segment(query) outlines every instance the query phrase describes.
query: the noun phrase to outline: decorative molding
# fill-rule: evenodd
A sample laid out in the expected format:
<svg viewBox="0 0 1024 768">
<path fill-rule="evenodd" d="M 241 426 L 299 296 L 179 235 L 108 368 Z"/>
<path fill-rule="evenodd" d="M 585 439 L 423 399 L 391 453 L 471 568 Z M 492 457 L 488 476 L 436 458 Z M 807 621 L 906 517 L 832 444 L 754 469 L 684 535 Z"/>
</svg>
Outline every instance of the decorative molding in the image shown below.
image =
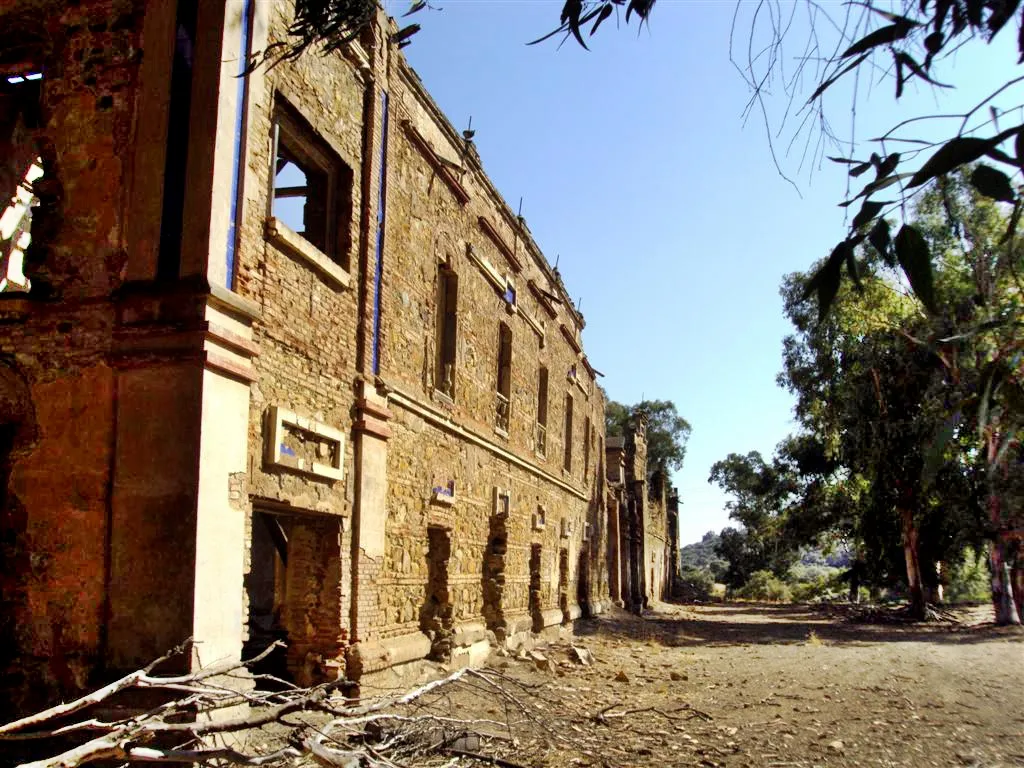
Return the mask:
<svg viewBox="0 0 1024 768">
<path fill-rule="evenodd" d="M 382 381 L 381 385 L 387 388 L 391 403 L 413 413 L 439 428 L 443 429 L 463 438 L 487 450 L 497 456 L 564 490 L 580 500 L 588 501 L 589 497 L 580 489 L 549 473 L 474 431 L 455 423 L 448 415 L 438 411 L 433 407 L 403 392 L 392 385 Z"/>
<path fill-rule="evenodd" d="M 586 368 L 592 379 L 597 380 L 595 379 L 599 376 L 603 378 L 604 374 L 592 367 L 586 354 L 583 354 L 581 358 L 582 362 Z"/>
<path fill-rule="evenodd" d="M 454 480 L 450 480 L 447 486 L 437 486 L 432 488 L 430 500 L 432 504 L 448 507 L 454 506 L 457 500 Z"/>
<path fill-rule="evenodd" d="M 330 283 L 339 288 L 348 288 L 350 284 L 350 276 L 348 272 L 300 235 L 296 233 L 279 219 L 271 216 L 266 219 L 266 236 L 268 240 L 280 249 L 304 262 L 327 279 Z"/>
<path fill-rule="evenodd" d="M 521 307 L 518 301 L 518 296 L 514 282 L 508 274 L 503 274 L 485 257 L 480 255 L 472 245 L 467 242 L 467 256 L 471 262 L 475 264 L 495 290 L 506 302 L 507 308 L 510 313 L 520 315 L 526 323 L 539 337 L 540 346 L 544 348 L 546 341 L 546 328 Z"/>
<path fill-rule="evenodd" d="M 204 364 L 206 368 L 231 378 L 236 379 L 246 384 L 250 384 L 258 381 L 258 376 L 253 368 L 245 363 L 239 362 L 211 351 L 204 351 Z"/>
<path fill-rule="evenodd" d="M 510 306 L 515 307 L 517 303 L 514 283 L 508 275 L 502 273 L 485 257 L 478 253 L 471 243 L 467 243 L 467 257 L 479 268 L 483 275 L 491 284 L 498 294 L 503 297 Z M 510 290 L 512 301 L 508 298 Z"/>
<path fill-rule="evenodd" d="M 244 321 L 251 322 L 260 320 L 262 316 L 262 311 L 257 303 L 215 283 L 210 283 L 209 288 L 210 294 L 207 301 L 209 305 L 217 309 Z"/>
<path fill-rule="evenodd" d="M 571 332 L 563 322 L 560 326 L 560 329 L 563 335 L 570 346 L 578 355 L 582 353 L 582 348 L 572 331 Z"/>
<path fill-rule="evenodd" d="M 539 322 L 527 312 L 521 308 L 519 310 L 519 314 L 523 319 L 539 337 L 539 344 L 542 349 L 546 344 L 546 331 L 544 325 L 540 322 Z"/>
<path fill-rule="evenodd" d="M 440 157 L 427 140 L 412 123 L 410 119 L 404 119 L 401 124 L 412 143 L 446 184 L 461 205 L 466 205 L 471 199 L 469 194 L 459 179 L 455 177 L 448 163 Z"/>
<path fill-rule="evenodd" d="M 513 250 L 505 241 L 497 229 L 485 215 L 478 218 L 479 227 L 488 237 L 507 260 L 512 268 L 517 272 L 521 272 L 523 268 L 522 262 L 516 256 Z"/>
<path fill-rule="evenodd" d="M 344 455 L 345 437 L 341 431 L 304 417 L 299 416 L 293 412 L 277 406 L 271 406 L 268 410 L 268 428 L 265 433 L 265 462 L 270 465 L 314 475 L 330 480 L 342 480 Z M 293 432 L 299 432 L 319 438 L 315 450 L 320 454 L 322 446 L 333 446 L 333 452 L 327 457 L 331 463 L 326 464 L 297 455 L 294 449 L 289 447 L 286 442 L 287 435 Z"/>
<path fill-rule="evenodd" d="M 534 531 L 543 531 L 546 527 L 546 511 L 543 505 L 538 505 L 537 509 L 533 514 L 532 527 Z"/>
<path fill-rule="evenodd" d="M 258 345 L 246 338 L 214 322 L 207 322 L 206 339 L 230 350 L 244 357 L 250 358 L 259 356 L 260 351 Z"/>
<path fill-rule="evenodd" d="M 540 288 L 534 280 L 531 279 L 527 281 L 528 287 L 540 305 L 542 306 L 552 319 L 557 319 L 557 312 L 552 301 L 552 295 Z"/>
<path fill-rule="evenodd" d="M 493 515 L 500 518 L 509 518 L 511 511 L 511 490 L 499 487 L 494 487 Z"/>
</svg>

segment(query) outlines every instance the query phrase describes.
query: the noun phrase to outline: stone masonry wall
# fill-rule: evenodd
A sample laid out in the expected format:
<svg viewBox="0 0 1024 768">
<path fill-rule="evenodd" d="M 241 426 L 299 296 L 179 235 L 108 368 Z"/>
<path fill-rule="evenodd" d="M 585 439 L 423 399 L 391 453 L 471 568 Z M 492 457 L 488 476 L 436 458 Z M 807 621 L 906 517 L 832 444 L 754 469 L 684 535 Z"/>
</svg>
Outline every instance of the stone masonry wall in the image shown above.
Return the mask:
<svg viewBox="0 0 1024 768">
<path fill-rule="evenodd" d="M 350 519 L 353 505 L 354 450 L 352 436 L 357 366 L 361 269 L 359 255 L 362 200 L 364 87 L 353 69 L 342 57 L 310 54 L 265 70 L 250 78 L 247 141 L 244 154 L 246 167 L 235 292 L 259 305 L 262 315 L 252 328 L 259 355 L 253 360 L 259 379 L 252 387 L 249 436 L 249 496 L 257 507 L 270 501 L 299 512 Z M 339 239 L 348 246 L 338 259 L 347 265 L 348 286 L 333 281 L 268 234 L 275 108 L 283 107 L 309 125 L 310 136 L 327 145 L 352 175 L 351 196 L 339 203 L 354 212 Z M 311 562 L 289 561 L 289 577 L 302 570 L 290 583 L 289 666 L 299 679 L 313 674 L 305 657 L 334 657 L 349 635 L 349 596 L 352 588 L 351 525 L 342 524 L 329 562 L 322 551 Z M 272 427 L 269 410 L 273 405 L 345 434 L 342 459 L 343 478 L 331 479 L 268 464 L 264 455 Z M 272 3 L 269 7 L 269 39 L 282 39 L 291 14 L 287 3 Z M 301 533 L 330 531 L 330 523 L 307 516 L 294 518 L 294 528 Z M 295 546 L 304 547 L 302 536 Z"/>
<path fill-rule="evenodd" d="M 120 283 L 124 262 L 124 196 L 131 164 L 130 139 L 133 128 L 141 41 L 139 5 L 126 0 L 88 0 L 73 4 L 0 2 L 0 76 L 42 72 L 39 126 L 31 136 L 47 174 L 36 190 L 45 207 L 33 220 L 33 243 L 26 256 L 25 272 L 33 278 L 34 294 L 0 294 L 0 364 L 26 383 L 32 426 L 1 464 L 8 464 L 0 493 L 0 561 L 0 673 L 6 691 L 4 705 L 18 710 L 58 695 L 72 697 L 88 685 L 103 649 L 104 578 L 113 422 L 114 374 L 109 361 L 114 312 L 108 293 Z M 0 146 L 0 164 L 21 156 Z M 19 178 L 25 168 L 4 168 L 3 178 Z M 0 412 L 0 432 L 8 414 Z"/>
<path fill-rule="evenodd" d="M 508 624 L 529 626 L 530 546 L 542 546 L 541 608 L 558 611 L 559 552 L 568 553 L 567 595 L 576 615 L 580 554 L 588 522 L 594 535 L 603 530 L 603 473 L 599 468 L 599 442 L 603 437 L 603 399 L 578 348 L 581 319 L 565 303 L 542 305 L 529 283 L 556 297 L 562 292 L 557 277 L 536 250 L 523 223 L 515 220 L 479 169 L 475 147 L 457 139 L 411 72 L 399 62 L 391 70 L 392 133 L 389 148 L 387 235 L 383 268 L 381 381 L 392 396 L 394 438 L 389 441 L 387 551 L 379 587 L 381 633 L 384 637 L 418 631 L 427 564 L 428 526 L 451 529 L 450 582 L 455 621 L 464 625 L 486 621 L 484 580 L 493 516 L 502 510 L 495 493 L 509 494 L 501 609 Z M 458 278 L 457 325 L 453 398 L 442 393 L 437 370 L 439 271 L 442 264 Z M 509 424 L 506 432 L 498 422 L 496 404 L 500 323 L 511 329 L 512 351 Z M 539 366 L 548 367 L 547 446 L 543 456 L 537 449 Z M 594 603 L 607 597 L 607 582 L 595 574 L 588 579 Z M 573 434 L 564 435 L 566 394 L 573 398 Z M 565 440 L 573 442 L 571 470 L 563 469 Z M 538 510 L 545 516 L 544 528 L 534 528 Z"/>
</svg>

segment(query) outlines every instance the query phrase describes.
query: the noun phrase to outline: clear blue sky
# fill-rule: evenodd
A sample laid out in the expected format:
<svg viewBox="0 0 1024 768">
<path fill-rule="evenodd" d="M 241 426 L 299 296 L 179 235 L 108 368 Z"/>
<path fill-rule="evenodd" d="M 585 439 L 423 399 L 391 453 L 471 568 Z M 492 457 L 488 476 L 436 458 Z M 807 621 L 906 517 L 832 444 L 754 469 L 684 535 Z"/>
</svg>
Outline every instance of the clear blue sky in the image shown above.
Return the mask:
<svg viewBox="0 0 1024 768">
<path fill-rule="evenodd" d="M 684 469 L 674 477 L 682 500 L 680 528 L 684 545 L 729 524 L 722 492 L 706 482 L 711 465 L 729 453 L 759 450 L 767 456 L 792 427 L 792 398 L 774 383 L 781 366 L 781 340 L 789 330 L 777 291 L 783 274 L 806 268 L 843 238 L 845 173 L 831 163 L 799 171 L 799 152 L 781 159 L 784 169 L 798 177 L 799 193 L 776 172 L 763 125 L 756 115 L 745 127 L 740 118 L 749 93 L 728 58 L 729 29 L 735 5 L 730 1 L 662 0 L 642 33 L 634 24 L 616 30 L 613 16 L 592 40 L 590 53 L 571 42 L 524 45 L 557 25 L 560 0 L 436 0 L 442 12 L 421 12 L 407 20 L 423 27 L 405 53 L 448 118 L 461 130 L 471 117 L 485 168 L 512 207 L 523 197 L 523 214 L 534 237 L 552 263 L 556 260 L 572 296 L 583 301 L 585 347 L 611 398 L 628 403 L 646 398 L 671 399 L 693 428 Z M 882 83 L 858 110 L 857 137 L 873 137 L 899 119 L 928 109 L 963 110 L 993 78 L 1003 82 L 1013 61 L 1011 29 L 1001 50 L 961 55 L 943 71 L 965 87 L 939 102 L 931 89 L 912 91 L 896 106 L 891 83 Z M 838 89 L 830 102 L 838 129 L 849 135 L 849 95 Z M 392 15 L 406 10 L 408 2 L 388 2 Z M 778 96 L 767 103 L 775 114 L 786 106 Z"/>
</svg>

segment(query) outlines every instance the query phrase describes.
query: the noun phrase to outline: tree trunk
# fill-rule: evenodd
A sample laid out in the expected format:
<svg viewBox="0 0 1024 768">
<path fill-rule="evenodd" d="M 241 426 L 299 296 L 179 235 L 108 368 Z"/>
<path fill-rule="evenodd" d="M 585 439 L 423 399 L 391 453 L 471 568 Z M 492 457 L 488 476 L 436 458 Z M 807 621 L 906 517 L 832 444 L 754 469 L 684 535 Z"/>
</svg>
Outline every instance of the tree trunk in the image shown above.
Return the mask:
<svg viewBox="0 0 1024 768">
<path fill-rule="evenodd" d="M 918 532 L 914 521 L 913 510 L 909 508 L 901 508 L 899 512 L 902 525 L 902 537 L 908 582 L 911 616 L 922 621 L 925 617 L 925 603 L 921 570 L 918 552 Z"/>
<path fill-rule="evenodd" d="M 990 564 L 992 597 L 996 623 L 1002 625 L 1020 625 L 1021 621 L 1015 600 L 1010 565 L 1006 560 L 1005 553 L 1005 544 L 997 533 L 990 551 Z"/>
<path fill-rule="evenodd" d="M 991 591 L 996 623 L 1000 625 L 1020 625 L 1021 619 L 1014 598 L 1011 571 L 1011 564 L 1007 561 L 1005 548 L 1006 542 L 1000 534 L 1002 523 L 999 495 L 990 490 L 988 502 L 991 523 L 996 531 L 990 551 Z"/>
</svg>

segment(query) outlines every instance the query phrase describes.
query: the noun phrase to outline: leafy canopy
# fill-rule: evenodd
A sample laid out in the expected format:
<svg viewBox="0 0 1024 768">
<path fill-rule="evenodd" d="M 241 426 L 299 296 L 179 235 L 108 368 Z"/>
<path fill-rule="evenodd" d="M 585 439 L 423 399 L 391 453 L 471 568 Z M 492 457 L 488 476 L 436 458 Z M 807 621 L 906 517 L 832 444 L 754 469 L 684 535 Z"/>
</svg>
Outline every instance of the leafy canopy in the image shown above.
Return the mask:
<svg viewBox="0 0 1024 768">
<path fill-rule="evenodd" d="M 630 406 L 608 400 L 605 411 L 607 436 L 623 436 L 629 427 L 639 419 L 645 418 L 647 422 L 647 457 L 649 474 L 659 470 L 666 472 L 682 469 L 687 445 L 692 426 L 678 414 L 675 404 L 667 400 L 645 400 Z"/>
</svg>

